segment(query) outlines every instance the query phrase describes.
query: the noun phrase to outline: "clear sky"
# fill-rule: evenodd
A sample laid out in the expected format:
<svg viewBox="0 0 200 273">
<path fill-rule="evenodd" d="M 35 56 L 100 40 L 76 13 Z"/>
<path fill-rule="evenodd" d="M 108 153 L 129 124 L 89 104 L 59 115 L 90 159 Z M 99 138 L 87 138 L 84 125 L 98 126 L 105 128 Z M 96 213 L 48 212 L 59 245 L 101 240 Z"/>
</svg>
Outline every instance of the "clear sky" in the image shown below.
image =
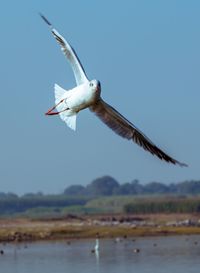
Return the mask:
<svg viewBox="0 0 200 273">
<path fill-rule="evenodd" d="M 0 16 L 1 33 L 0 54 L 1 87 L 0 96 L 0 191 L 22 194 L 28 192 L 61 193 L 68 185 L 75 184 L 86 185 L 99 176 L 110 175 L 122 183 L 131 181 L 136 178 L 145 183 L 152 181 L 159 181 L 164 183 L 177 182 L 189 179 L 200 179 L 200 105 L 200 1 L 169 0 L 165 1 L 113 1 L 104 0 L 98 1 L 68 1 L 64 0 L 56 1 L 21 1 L 1 1 Z M 102 97 L 144 132 L 150 139 L 176 159 L 189 164 L 189 168 L 182 168 L 162 162 L 133 143 L 123 139 L 116 135 L 87 109 L 78 114 L 77 131 L 73 132 L 57 117 L 47 117 L 43 114 L 54 104 L 53 85 L 57 83 L 66 89 L 74 88 L 75 82 L 71 68 L 48 29 L 37 13 L 42 12 L 74 47 L 90 79 L 96 78 L 101 81 Z"/>
</svg>

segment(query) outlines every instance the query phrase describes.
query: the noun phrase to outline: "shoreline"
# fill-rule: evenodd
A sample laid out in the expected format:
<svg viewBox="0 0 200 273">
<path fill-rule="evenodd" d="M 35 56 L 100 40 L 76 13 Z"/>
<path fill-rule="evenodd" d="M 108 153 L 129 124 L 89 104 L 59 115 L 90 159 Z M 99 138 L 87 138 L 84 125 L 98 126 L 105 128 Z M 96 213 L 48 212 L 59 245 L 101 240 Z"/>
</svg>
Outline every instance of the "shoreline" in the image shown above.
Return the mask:
<svg viewBox="0 0 200 273">
<path fill-rule="evenodd" d="M 179 226 L 166 226 L 166 224 L 159 224 L 155 222 L 148 222 L 142 225 L 125 222 L 121 223 L 115 222 L 107 222 L 89 218 L 89 220 L 68 220 L 64 219 L 60 220 L 39 220 L 17 219 L 0 219 L 0 242 L 23 242 L 27 241 L 50 240 L 62 240 L 91 238 L 95 238 L 97 234 L 101 238 L 133 237 L 148 236 L 159 236 L 182 235 L 196 235 L 200 234 L 200 226 L 185 225 Z"/>
</svg>

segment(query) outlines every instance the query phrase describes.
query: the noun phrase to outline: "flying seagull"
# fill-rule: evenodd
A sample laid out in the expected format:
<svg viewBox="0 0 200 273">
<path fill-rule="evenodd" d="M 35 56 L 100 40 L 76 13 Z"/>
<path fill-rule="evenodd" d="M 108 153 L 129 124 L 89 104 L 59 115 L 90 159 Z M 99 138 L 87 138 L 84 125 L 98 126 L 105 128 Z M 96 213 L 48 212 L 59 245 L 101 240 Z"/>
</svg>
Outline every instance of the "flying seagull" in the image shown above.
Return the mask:
<svg viewBox="0 0 200 273">
<path fill-rule="evenodd" d="M 145 150 L 156 156 L 160 159 L 172 164 L 176 164 L 180 166 L 187 166 L 187 164 L 180 162 L 168 155 L 159 148 L 143 133 L 134 125 L 123 116 L 115 109 L 104 101 L 101 97 L 101 86 L 99 81 L 95 79 L 90 81 L 87 77 L 83 67 L 75 51 L 72 47 L 59 33 L 45 17 L 41 13 L 40 15 L 50 28 L 53 35 L 61 47 L 61 49 L 68 60 L 73 70 L 77 86 L 70 90 L 65 90 L 55 83 L 55 106 L 46 112 L 46 115 L 60 115 L 60 117 L 71 129 L 76 130 L 76 117 L 79 111 L 88 108 L 93 112 L 110 128 L 117 134 L 126 139 L 132 140 Z"/>
</svg>

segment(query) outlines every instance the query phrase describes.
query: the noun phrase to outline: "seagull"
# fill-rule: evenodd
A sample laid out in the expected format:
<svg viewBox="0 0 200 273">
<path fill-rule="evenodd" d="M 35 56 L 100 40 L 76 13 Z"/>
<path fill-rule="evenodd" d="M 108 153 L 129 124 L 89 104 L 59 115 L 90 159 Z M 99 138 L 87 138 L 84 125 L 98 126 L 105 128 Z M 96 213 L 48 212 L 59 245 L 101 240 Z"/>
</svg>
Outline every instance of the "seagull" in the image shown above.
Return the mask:
<svg viewBox="0 0 200 273">
<path fill-rule="evenodd" d="M 131 140 L 140 146 L 145 150 L 156 156 L 160 159 L 172 164 L 176 164 L 180 166 L 187 166 L 187 164 L 178 161 L 167 154 L 159 148 L 142 132 L 133 124 L 129 121 L 114 108 L 103 100 L 101 96 L 101 86 L 100 81 L 96 80 L 97 79 L 89 80 L 87 77 L 84 69 L 74 49 L 59 33 L 46 18 L 44 15 L 40 14 L 42 18 L 48 25 L 54 37 L 60 46 L 62 51 L 66 57 L 72 68 L 77 86 L 70 90 L 65 90 L 56 83 L 54 87 L 55 95 L 55 105 L 44 114 L 49 115 L 59 115 L 62 120 L 73 130 L 76 130 L 76 118 L 79 111 L 88 108 L 103 122 L 118 135 L 129 140 Z"/>
</svg>

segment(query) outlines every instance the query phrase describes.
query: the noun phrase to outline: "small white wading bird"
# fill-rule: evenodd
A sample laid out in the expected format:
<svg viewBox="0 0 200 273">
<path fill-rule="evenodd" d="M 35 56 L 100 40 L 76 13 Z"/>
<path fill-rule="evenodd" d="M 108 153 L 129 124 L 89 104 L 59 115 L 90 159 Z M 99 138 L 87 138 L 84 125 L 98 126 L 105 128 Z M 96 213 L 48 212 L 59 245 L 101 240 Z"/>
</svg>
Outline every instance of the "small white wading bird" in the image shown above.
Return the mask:
<svg viewBox="0 0 200 273">
<path fill-rule="evenodd" d="M 57 41 L 59 43 L 64 54 L 67 58 L 73 70 L 77 86 L 74 88 L 68 91 L 55 84 L 55 106 L 50 109 L 45 115 L 55 115 L 59 114 L 61 118 L 71 129 L 76 130 L 76 117 L 79 111 L 88 108 L 98 116 L 103 122 L 120 136 L 129 140 L 132 140 L 139 145 L 152 154 L 157 156 L 159 159 L 164 160 L 169 163 L 176 164 L 180 166 L 187 166 L 187 164 L 178 161 L 168 155 L 160 149 L 147 137 L 130 122 L 111 106 L 104 101 L 101 97 L 101 86 L 99 81 L 95 79 L 90 81 L 87 77 L 82 65 L 74 50 L 70 45 L 58 32 L 46 18 L 41 14 L 40 14 L 42 18 L 49 26 L 53 35 Z"/>
<path fill-rule="evenodd" d="M 98 253 L 99 251 L 99 239 L 97 236 L 95 245 L 94 248 L 90 251 L 93 253 Z"/>
</svg>

